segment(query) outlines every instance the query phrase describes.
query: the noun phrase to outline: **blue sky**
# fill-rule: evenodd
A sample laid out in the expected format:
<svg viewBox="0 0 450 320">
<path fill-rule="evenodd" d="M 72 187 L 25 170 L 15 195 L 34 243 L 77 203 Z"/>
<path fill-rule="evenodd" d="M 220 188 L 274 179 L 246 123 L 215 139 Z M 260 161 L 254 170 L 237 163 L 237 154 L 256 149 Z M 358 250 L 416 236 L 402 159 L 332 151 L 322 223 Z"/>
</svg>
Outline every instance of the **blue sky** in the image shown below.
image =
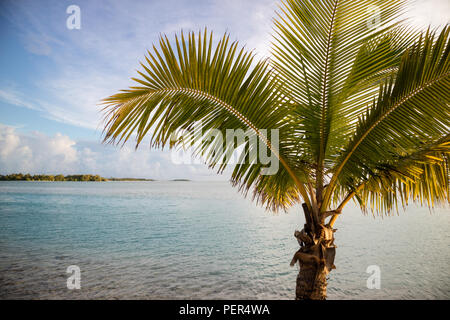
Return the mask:
<svg viewBox="0 0 450 320">
<path fill-rule="evenodd" d="M 136 153 L 132 145 L 126 146 L 122 149 L 101 145 L 101 115 L 98 103 L 101 99 L 129 86 L 138 66 L 138 62 L 157 40 L 160 33 L 171 35 L 182 30 L 198 30 L 207 27 L 219 36 L 228 31 L 233 39 L 238 39 L 249 48 L 255 48 L 261 58 L 269 55 L 271 21 L 278 2 L 270 0 L 178 0 L 118 1 L 107 0 L 85 1 L 23 1 L 1 0 L 0 8 L 0 173 L 22 172 L 39 173 L 96 173 L 106 176 L 130 176 L 162 179 L 185 178 L 200 180 L 218 178 L 202 165 L 176 165 L 171 163 L 169 153 L 151 150 L 143 145 Z M 412 23 L 419 25 L 449 23 L 450 5 L 447 0 L 420 0 L 411 11 Z M 81 30 L 71 30 L 66 27 L 67 14 L 66 8 L 73 3 L 81 8 Z"/>
</svg>

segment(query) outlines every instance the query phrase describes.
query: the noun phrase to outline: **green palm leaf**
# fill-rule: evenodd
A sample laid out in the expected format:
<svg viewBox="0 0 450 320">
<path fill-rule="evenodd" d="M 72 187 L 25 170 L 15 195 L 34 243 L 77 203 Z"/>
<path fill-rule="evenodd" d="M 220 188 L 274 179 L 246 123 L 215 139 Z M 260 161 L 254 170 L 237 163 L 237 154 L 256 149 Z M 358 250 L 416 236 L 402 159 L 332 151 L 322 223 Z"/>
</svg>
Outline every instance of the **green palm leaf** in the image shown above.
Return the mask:
<svg viewBox="0 0 450 320">
<path fill-rule="evenodd" d="M 194 129 L 197 122 L 202 121 L 204 138 L 201 144 L 195 146 L 195 154 L 203 157 L 208 165 L 220 172 L 233 165 L 232 182 L 245 194 L 252 190 L 255 199 L 272 210 L 285 209 L 300 201 L 305 202 L 311 214 L 322 222 L 329 214 L 333 203 L 346 203 L 356 194 L 364 209 L 369 198 L 386 200 L 381 211 L 391 211 L 398 196 L 406 202 L 405 194 L 431 201 L 443 201 L 443 195 L 448 194 L 448 184 L 439 182 L 439 187 L 428 185 L 443 168 L 442 161 L 429 167 L 415 162 L 409 167 L 401 167 L 398 159 L 407 159 L 424 148 L 448 135 L 449 121 L 449 56 L 448 26 L 437 37 L 431 32 L 419 37 L 420 33 L 396 22 L 406 8 L 404 0 L 383 1 L 379 0 L 284 0 L 274 24 L 273 57 L 268 61 L 255 62 L 253 54 L 242 49 L 225 34 L 214 47 L 211 33 L 180 35 L 172 44 L 165 35 L 160 38 L 159 47 L 149 52 L 138 78 L 132 78 L 139 84 L 105 99 L 105 142 L 124 143 L 132 137 L 136 137 L 136 148 L 148 135 L 152 147 L 180 148 L 195 145 L 193 136 L 179 134 Z M 261 175 L 262 164 L 255 159 L 248 140 L 227 144 L 213 135 L 214 129 L 226 136 L 227 129 L 248 131 L 274 152 L 282 165 L 276 175 Z M 237 147 L 243 147 L 241 157 L 248 159 L 244 163 L 232 164 L 226 156 Z M 367 27 L 372 15 L 366 10 L 372 6 L 378 7 L 380 22 L 376 28 Z M 279 129 L 279 147 L 271 146 L 270 136 L 261 129 Z M 415 193 L 399 193 L 399 188 L 408 188 Z M 386 188 L 380 187 L 381 178 Z"/>
<path fill-rule="evenodd" d="M 282 0 L 275 24 L 271 60 L 256 62 L 252 53 L 240 48 L 225 35 L 215 47 L 212 43 L 212 33 L 176 37 L 173 47 L 166 37 L 161 37 L 159 48 L 148 54 L 139 79 L 134 79 L 139 85 L 105 99 L 105 142 L 124 143 L 135 134 L 137 147 L 148 134 L 152 146 L 176 148 L 194 146 L 196 155 L 204 157 L 206 164 L 220 172 L 233 165 L 231 182 L 246 195 L 252 190 L 254 199 L 272 210 L 285 209 L 301 201 L 306 223 L 303 230 L 295 233 L 302 249 L 294 256 L 293 262 L 301 260 L 296 293 L 297 298 L 323 299 L 326 295 L 326 275 L 334 266 L 335 245 L 332 227 L 345 205 L 353 199 L 365 210 L 387 215 L 412 200 L 432 207 L 449 202 L 450 114 L 450 55 L 449 25 L 438 35 L 430 31 L 423 33 L 407 27 L 400 20 L 407 0 Z M 281 165 L 276 174 L 266 175 L 262 173 L 263 166 L 250 140 L 224 141 L 218 137 L 227 136 L 227 129 L 246 131 L 275 154 Z M 194 135 L 178 135 L 192 130 L 200 120 L 204 139 L 196 145 Z M 242 146 L 241 158 L 246 160 L 235 165 L 227 155 Z M 271 142 L 278 132 L 278 145 Z M 371 9 L 376 9 L 378 16 L 373 17 Z M 278 129 L 274 133 L 265 130 Z"/>
<path fill-rule="evenodd" d="M 436 40 L 432 33 L 428 33 L 405 53 L 401 61 L 398 73 L 392 76 L 382 85 L 377 99 L 372 106 L 360 120 L 355 134 L 337 162 L 333 172 L 333 177 L 328 188 L 326 201 L 330 199 L 333 191 L 337 184 L 350 189 L 359 184 L 372 175 L 375 169 L 382 163 L 388 163 L 400 156 L 410 154 L 447 135 L 450 126 L 449 91 L 450 87 L 449 28 L 445 28 Z M 433 198 L 434 194 L 429 193 L 427 197 Z"/>
<path fill-rule="evenodd" d="M 414 201 L 418 201 L 422 204 L 426 203 L 429 207 L 433 207 L 437 204 L 444 204 L 449 197 L 449 175 L 448 162 L 450 154 L 450 134 L 435 142 L 424 145 L 418 150 L 406 155 L 398 156 L 388 161 L 380 163 L 372 171 L 369 177 L 357 186 L 350 194 L 345 186 L 337 186 L 335 192 L 335 200 L 341 198 L 343 194 L 347 196 L 336 211 L 341 211 L 347 202 L 354 196 L 365 212 L 369 207 L 372 212 L 376 211 L 380 213 L 388 213 L 395 209 L 398 211 L 398 201 L 401 201 L 402 206 L 406 207 L 410 199 Z"/>
<path fill-rule="evenodd" d="M 354 127 L 354 120 L 363 109 L 364 103 L 373 97 L 373 84 L 379 75 L 394 67 L 398 61 L 399 50 L 395 45 L 395 25 L 394 20 L 398 18 L 404 8 L 405 1 L 358 1 L 332 0 L 321 1 L 309 0 L 296 1 L 286 0 L 281 7 L 281 12 L 275 22 L 276 39 L 273 52 L 274 56 L 273 63 L 274 67 L 283 79 L 290 84 L 289 97 L 297 102 L 297 112 L 299 117 L 298 129 L 306 135 L 299 148 L 306 151 L 316 165 L 316 184 L 318 200 L 320 203 L 325 170 L 333 165 L 337 152 L 348 137 Z M 376 31 L 368 27 L 369 14 L 367 10 L 370 5 L 379 10 L 380 24 Z M 409 36 L 408 32 L 401 32 L 405 43 Z"/>
<path fill-rule="evenodd" d="M 225 132 L 228 128 L 250 130 L 276 154 L 283 166 L 280 173 L 269 188 L 265 185 L 261 201 L 274 209 L 287 207 L 299 198 L 299 191 L 307 199 L 306 193 L 300 180 L 304 173 L 294 173 L 293 166 L 299 169 L 295 159 L 291 159 L 293 153 L 287 137 L 281 136 L 279 150 L 274 150 L 267 137 L 259 131 L 264 128 L 279 129 L 282 135 L 286 135 L 290 130 L 283 130 L 288 123 L 284 120 L 290 110 L 289 106 L 284 100 L 279 89 L 281 84 L 270 70 L 265 62 L 259 62 L 252 68 L 253 54 L 242 49 L 238 50 L 238 42 L 230 43 L 227 34 L 219 42 L 216 48 L 212 48 L 212 33 L 208 36 L 206 29 L 203 35 L 190 33 L 187 39 L 181 33 L 181 40 L 176 36 L 176 50 L 173 49 L 167 37 L 162 37 L 160 41 L 160 50 L 154 49 L 154 53 L 148 52 L 147 65 L 142 64 L 144 71 L 139 73 L 143 79 L 134 78 L 141 86 L 133 87 L 104 100 L 106 107 L 105 141 L 124 143 L 136 132 L 136 147 L 140 144 L 146 134 L 151 132 L 151 144 L 156 147 L 188 145 L 193 145 L 193 139 L 172 141 L 175 134 L 181 130 L 188 130 L 193 128 L 195 122 L 201 121 L 206 137 L 211 130 L 215 129 Z M 206 139 L 197 152 L 208 158 L 210 167 L 217 167 L 219 172 L 223 171 L 228 164 L 225 158 L 229 151 L 240 145 L 224 145 L 222 154 L 212 153 L 218 149 L 212 147 L 219 142 L 215 139 Z M 232 178 L 235 184 L 240 184 L 245 192 L 258 181 L 257 177 L 262 169 L 260 162 L 254 164 L 236 166 Z M 290 197 L 278 197 L 286 191 L 290 193 Z"/>
</svg>

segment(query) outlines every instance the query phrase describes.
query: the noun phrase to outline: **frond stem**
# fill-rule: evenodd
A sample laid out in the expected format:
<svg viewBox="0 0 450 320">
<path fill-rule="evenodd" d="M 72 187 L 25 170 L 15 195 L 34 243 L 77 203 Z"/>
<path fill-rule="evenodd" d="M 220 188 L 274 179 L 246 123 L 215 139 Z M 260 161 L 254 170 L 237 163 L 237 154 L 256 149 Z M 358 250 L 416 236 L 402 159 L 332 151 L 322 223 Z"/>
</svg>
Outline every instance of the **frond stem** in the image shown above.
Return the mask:
<svg viewBox="0 0 450 320">
<path fill-rule="evenodd" d="M 322 102 L 321 122 L 320 129 L 320 147 L 318 161 L 318 168 L 316 186 L 316 197 L 318 202 L 322 204 L 323 180 L 323 172 L 324 168 L 323 163 L 325 156 L 326 143 L 325 138 L 325 126 L 327 107 L 328 103 L 327 96 L 327 85 L 330 60 L 330 54 L 332 38 L 334 27 L 336 15 L 337 7 L 339 3 L 339 0 L 336 0 L 334 6 L 331 18 L 326 47 L 325 59 L 325 63 L 323 77 Z"/>
<path fill-rule="evenodd" d="M 155 90 L 153 93 L 166 93 L 170 94 L 177 93 L 182 93 L 195 97 L 193 98 L 200 96 L 208 100 L 212 101 L 226 110 L 236 117 L 243 123 L 255 132 L 255 133 L 263 142 L 275 155 L 279 160 L 294 181 L 299 191 L 308 207 L 311 208 L 311 203 L 306 190 L 304 186 L 300 181 L 294 172 L 283 157 L 279 153 L 278 151 L 273 148 L 270 142 L 251 122 L 243 115 L 229 104 L 206 92 L 197 89 L 187 88 L 183 88 L 167 88 Z"/>
<path fill-rule="evenodd" d="M 392 107 L 385 111 L 383 115 L 361 136 L 341 163 L 334 174 L 332 178 L 326 191 L 323 203 L 328 204 L 331 198 L 331 195 L 334 190 L 337 179 L 343 168 L 351 156 L 362 142 L 378 124 L 380 124 L 388 115 L 394 111 L 400 106 L 430 86 L 436 83 L 449 76 L 450 72 L 448 72 L 443 74 L 437 78 L 427 82 L 414 90 L 395 104 Z M 322 212 L 326 211 L 326 205 L 322 205 Z"/>
</svg>

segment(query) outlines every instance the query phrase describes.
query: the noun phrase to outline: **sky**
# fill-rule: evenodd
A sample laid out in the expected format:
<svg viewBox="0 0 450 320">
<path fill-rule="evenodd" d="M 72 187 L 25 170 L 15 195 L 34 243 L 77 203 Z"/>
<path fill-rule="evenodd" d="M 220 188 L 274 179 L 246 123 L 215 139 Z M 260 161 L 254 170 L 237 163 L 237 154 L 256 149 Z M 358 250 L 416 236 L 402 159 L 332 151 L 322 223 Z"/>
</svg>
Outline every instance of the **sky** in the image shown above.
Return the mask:
<svg viewBox="0 0 450 320">
<path fill-rule="evenodd" d="M 229 172 L 219 176 L 201 164 L 186 165 L 173 163 L 169 151 L 154 150 L 143 144 L 137 151 L 131 142 L 122 148 L 101 144 L 102 118 L 100 100 L 132 85 L 130 78 L 136 76 L 140 61 L 162 33 L 172 36 L 178 31 L 198 31 L 206 27 L 218 36 L 227 31 L 233 40 L 237 40 L 248 49 L 254 49 L 260 59 L 269 56 L 272 24 L 271 20 L 279 2 L 271 0 L 166 0 L 129 1 L 119 0 L 71 1 L 59 0 L 49 1 L 1 0 L 0 8 L 0 174 L 15 172 L 53 174 L 99 174 L 106 177 L 130 177 L 164 179 L 185 178 L 195 180 L 227 180 Z M 450 2 L 446 0 L 418 0 L 408 14 L 413 24 L 419 26 L 433 25 L 438 26 L 450 22 Z M 66 23 L 70 15 L 66 11 L 71 4 L 80 7 L 80 29 L 68 29 Z"/>
</svg>

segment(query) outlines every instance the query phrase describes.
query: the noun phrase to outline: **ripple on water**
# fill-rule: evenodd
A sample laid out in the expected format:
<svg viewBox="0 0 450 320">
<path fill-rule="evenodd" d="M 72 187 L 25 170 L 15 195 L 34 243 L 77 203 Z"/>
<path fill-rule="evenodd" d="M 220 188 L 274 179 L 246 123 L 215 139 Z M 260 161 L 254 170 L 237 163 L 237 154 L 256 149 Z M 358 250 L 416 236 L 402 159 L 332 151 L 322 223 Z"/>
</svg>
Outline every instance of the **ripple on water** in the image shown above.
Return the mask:
<svg viewBox="0 0 450 320">
<path fill-rule="evenodd" d="M 295 208 L 288 214 L 273 215 L 245 200 L 226 183 L 174 182 L 122 183 L 46 183 L 0 182 L 0 299 L 289 299 L 293 299 L 297 267 L 289 268 L 289 262 L 298 245 L 291 234 L 304 223 L 299 208 Z M 330 275 L 328 294 L 330 299 L 450 299 L 450 271 L 447 267 L 450 259 L 449 211 L 438 210 L 431 216 L 426 209 L 413 207 L 399 216 L 380 219 L 364 216 L 355 208 L 349 207 L 338 221 L 336 269 Z M 365 271 L 369 265 L 378 265 L 381 270 L 381 290 L 369 290 L 365 282 L 370 275 Z M 81 290 L 67 290 L 68 265 L 78 265 L 81 270 Z"/>
</svg>

